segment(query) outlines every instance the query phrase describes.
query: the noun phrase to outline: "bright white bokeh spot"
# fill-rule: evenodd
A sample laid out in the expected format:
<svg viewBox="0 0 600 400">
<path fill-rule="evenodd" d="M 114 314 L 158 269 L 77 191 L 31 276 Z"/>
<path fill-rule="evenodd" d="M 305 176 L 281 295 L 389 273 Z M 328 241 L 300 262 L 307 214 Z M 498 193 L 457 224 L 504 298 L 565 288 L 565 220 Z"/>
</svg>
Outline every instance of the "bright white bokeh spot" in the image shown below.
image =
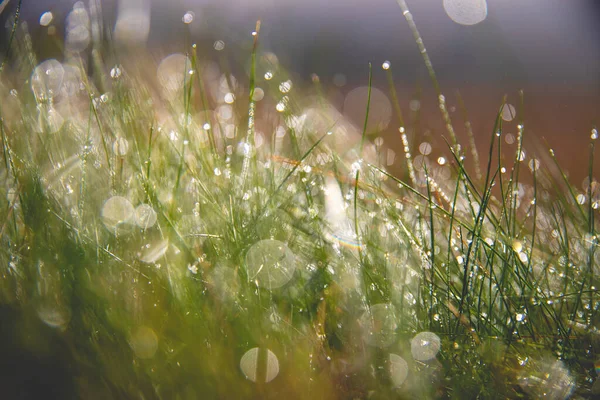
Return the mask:
<svg viewBox="0 0 600 400">
<path fill-rule="evenodd" d="M 148 204 L 140 204 L 135 210 L 135 222 L 139 227 L 143 229 L 147 229 L 151 227 L 156 223 L 157 219 L 157 215 L 153 208 Z"/>
<path fill-rule="evenodd" d="M 62 85 L 65 72 L 61 63 L 54 59 L 50 59 L 43 62 L 36 67 L 33 72 L 31 78 L 31 87 L 35 96 L 38 101 L 47 101 L 57 96 Z"/>
<path fill-rule="evenodd" d="M 45 27 L 49 25 L 52 21 L 53 20 L 53 16 L 52 12 L 48 11 L 46 12 L 44 12 L 40 17 L 39 21 L 40 25 Z"/>
<path fill-rule="evenodd" d="M 291 251 L 285 243 L 275 240 L 268 239 L 257 242 L 249 249 L 246 255 L 246 265 L 249 281 L 256 282 L 259 287 L 270 289 L 276 289 L 288 283 L 292 278 L 296 269 L 297 261 L 295 254 Z"/>
<path fill-rule="evenodd" d="M 182 22 L 185 24 L 191 24 L 193 21 L 195 17 L 195 14 L 191 11 L 187 11 L 182 18 Z"/>
<path fill-rule="evenodd" d="M 446 161 L 445 157 L 440 157 L 437 159 L 437 163 L 441 166 L 445 165 L 447 161 Z"/>
<path fill-rule="evenodd" d="M 371 306 L 361 317 L 360 322 L 364 330 L 365 340 L 368 344 L 382 348 L 390 346 L 396 340 L 396 331 L 398 327 L 398 323 L 396 315 L 396 310 L 392 304 L 384 303 Z"/>
<path fill-rule="evenodd" d="M 271 80 L 273 77 L 273 73 L 270 71 L 268 71 L 264 74 L 264 78 L 267 80 Z"/>
<path fill-rule="evenodd" d="M 402 386 L 408 376 L 408 365 L 406 361 L 400 356 L 396 354 L 391 353 L 389 356 L 389 368 L 390 378 L 393 384 L 393 386 L 397 388 Z"/>
<path fill-rule="evenodd" d="M 155 354 L 158 348 L 158 338 L 155 332 L 150 328 L 145 326 L 141 326 L 136 329 L 131 335 L 129 339 L 129 344 L 136 356 L 142 359 L 147 359 L 152 358 Z"/>
<path fill-rule="evenodd" d="M 281 93 L 287 93 L 291 90 L 292 86 L 292 84 L 291 80 L 288 80 L 283 82 L 279 85 L 279 89 Z"/>
<path fill-rule="evenodd" d="M 124 224 L 128 224 L 133 216 L 135 209 L 129 200 L 121 196 L 113 196 L 106 201 L 102 207 L 101 216 L 104 223 L 110 230 L 116 231 L 123 227 Z"/>
<path fill-rule="evenodd" d="M 114 154 L 120 157 L 123 157 L 127 155 L 129 147 L 129 143 L 126 139 L 122 137 L 119 137 L 114 141 L 113 146 L 113 150 Z"/>
<path fill-rule="evenodd" d="M 249 350 L 243 355 L 240 361 L 240 367 L 246 378 L 256 383 L 260 378 L 260 383 L 267 383 L 275 379 L 279 372 L 279 362 L 275 354 L 270 349 L 260 349 L 257 347 Z M 261 372 L 262 370 L 264 375 L 260 377 Z M 262 360 L 263 365 L 259 365 Z M 267 354 L 259 354 L 262 352 Z"/>
<path fill-rule="evenodd" d="M 180 53 L 176 53 L 168 56 L 161 61 L 157 70 L 157 75 L 159 82 L 165 90 L 173 93 L 184 88 L 182 87 L 189 82 L 190 76 L 188 72 L 191 68 L 191 63 L 188 57 Z"/>
<path fill-rule="evenodd" d="M 462 25 L 475 25 L 485 20 L 487 16 L 487 4 L 486 0 L 443 0 L 443 6 L 448 16 L 455 22 Z"/>
<path fill-rule="evenodd" d="M 110 74 L 111 78 L 116 79 L 117 79 L 122 75 L 122 71 L 120 67 L 119 66 L 115 66 L 110 70 Z"/>
<path fill-rule="evenodd" d="M 421 332 L 414 337 L 411 341 L 411 352 L 415 360 L 420 361 L 427 361 L 432 359 L 436 357 L 441 348 L 441 341 L 439 337 L 435 334 L 431 332 Z"/>
<path fill-rule="evenodd" d="M 508 122 L 512 121 L 515 117 L 516 115 L 516 111 L 514 106 L 508 103 L 503 106 L 502 111 L 502 118 L 503 120 Z"/>
<path fill-rule="evenodd" d="M 285 111 L 286 107 L 285 103 L 283 102 L 278 102 L 276 106 L 276 110 L 279 112 L 281 112 Z"/>
<path fill-rule="evenodd" d="M 382 67 L 384 70 L 388 70 L 391 66 L 391 65 L 390 61 L 384 61 L 382 65 Z"/>
<path fill-rule="evenodd" d="M 230 104 L 234 103 L 235 99 L 235 95 L 234 94 L 229 92 L 225 94 L 223 99 L 225 103 Z"/>
</svg>

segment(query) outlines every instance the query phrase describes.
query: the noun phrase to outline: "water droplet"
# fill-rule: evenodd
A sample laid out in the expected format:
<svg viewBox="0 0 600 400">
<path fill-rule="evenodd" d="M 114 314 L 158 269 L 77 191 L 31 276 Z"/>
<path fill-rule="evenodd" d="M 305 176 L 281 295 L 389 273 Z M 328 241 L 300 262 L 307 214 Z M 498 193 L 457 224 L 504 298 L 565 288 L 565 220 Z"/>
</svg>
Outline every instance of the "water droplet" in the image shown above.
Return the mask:
<svg viewBox="0 0 600 400">
<path fill-rule="evenodd" d="M 415 360 L 420 361 L 427 361 L 435 358 L 437 354 L 441 348 L 441 342 L 439 337 L 435 334 L 431 332 L 421 332 L 414 337 L 411 341 L 411 352 Z"/>
<path fill-rule="evenodd" d="M 46 12 L 45 12 L 40 16 L 39 23 L 42 26 L 47 27 L 51 23 L 53 19 L 53 15 L 52 12 L 48 11 Z"/>
<path fill-rule="evenodd" d="M 116 66 L 111 69 L 110 74 L 111 78 L 116 79 L 117 79 L 122 75 L 122 71 L 120 67 L 118 66 Z"/>
<path fill-rule="evenodd" d="M 279 372 L 279 362 L 275 354 L 270 349 L 260 349 L 257 347 L 249 350 L 243 355 L 240 361 L 240 367 L 246 378 L 254 382 L 258 382 L 259 378 L 263 382 L 267 383 L 275 379 Z M 264 376 L 259 376 L 263 370 Z M 263 365 L 258 365 L 262 360 Z M 266 354 L 259 354 L 266 352 Z"/>
<path fill-rule="evenodd" d="M 273 73 L 271 71 L 267 71 L 264 76 L 265 79 L 267 80 L 271 80 L 273 77 Z"/>
<path fill-rule="evenodd" d="M 286 107 L 285 103 L 283 102 L 278 102 L 276 106 L 276 110 L 279 112 L 281 112 L 285 111 Z"/>
<path fill-rule="evenodd" d="M 297 265 L 296 255 L 289 249 L 285 243 L 275 240 L 268 239 L 257 242 L 249 249 L 246 255 L 246 266 L 248 275 L 248 279 L 252 282 L 256 282 L 259 286 L 270 290 L 279 288 L 289 282 L 292 278 Z"/>
<path fill-rule="evenodd" d="M 445 157 L 439 157 L 437 160 L 438 164 L 441 166 L 442 166 L 446 164 L 446 160 Z"/>
<path fill-rule="evenodd" d="M 193 21 L 195 17 L 195 14 L 191 11 L 187 11 L 182 18 L 182 22 L 185 24 L 191 24 Z"/>
<path fill-rule="evenodd" d="M 283 82 L 279 85 L 279 89 L 281 93 L 287 93 L 291 90 L 292 86 L 292 84 L 291 80 L 288 80 Z"/>
<path fill-rule="evenodd" d="M 225 103 L 230 104 L 234 103 L 235 99 L 235 95 L 234 94 L 229 92 L 225 94 L 223 99 Z"/>
<path fill-rule="evenodd" d="M 592 140 L 596 140 L 598 137 L 598 133 L 597 129 L 593 128 L 595 129 L 592 129 L 591 134 L 591 138 Z"/>
<path fill-rule="evenodd" d="M 387 61 L 387 60 L 383 62 L 382 67 L 384 70 L 388 70 L 391 66 L 391 65 L 390 61 Z"/>
</svg>

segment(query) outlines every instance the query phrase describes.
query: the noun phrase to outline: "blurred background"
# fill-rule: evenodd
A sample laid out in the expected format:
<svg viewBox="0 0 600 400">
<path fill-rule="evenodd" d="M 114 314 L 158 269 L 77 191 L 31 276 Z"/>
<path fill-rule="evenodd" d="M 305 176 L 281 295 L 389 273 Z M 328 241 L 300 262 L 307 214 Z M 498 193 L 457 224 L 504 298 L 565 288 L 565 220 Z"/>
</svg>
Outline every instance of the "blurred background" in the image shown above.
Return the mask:
<svg viewBox="0 0 600 400">
<path fill-rule="evenodd" d="M 518 90 L 523 88 L 525 95 L 525 119 L 529 133 L 552 147 L 560 147 L 557 157 L 567 170 L 578 171 L 582 157 L 572 157 L 573 153 L 585 154 L 591 128 L 597 123 L 600 110 L 600 2 L 596 0 L 407 0 L 428 50 L 451 112 L 456 112 L 455 120 L 459 137 L 464 129 L 463 115 L 458 108 L 456 94 L 458 90 L 464 99 L 478 145 L 487 146 L 494 119 L 503 95 L 508 95 L 508 102 L 518 107 Z M 388 95 L 389 89 L 382 63 L 389 60 L 392 67 L 401 105 L 405 112 L 419 112 L 419 131 L 443 147 L 443 142 L 434 138 L 445 133 L 435 94 L 414 40 L 398 4 L 393 0 L 169 0 L 97 0 L 109 34 L 129 38 L 151 49 L 162 50 L 162 56 L 177 51 L 183 52 L 190 42 L 198 43 L 201 57 L 213 59 L 218 56 L 227 62 L 233 72 L 243 73 L 249 58 L 252 31 L 258 18 L 262 21 L 260 44 L 262 50 L 274 53 L 282 66 L 292 74 L 295 85 L 309 82 L 313 73 L 317 74 L 334 104 L 343 112 L 346 97 L 353 89 L 366 85 L 369 61 L 374 65 L 374 85 Z M 35 31 L 43 13 L 50 10 L 59 35 L 65 29 L 62 23 L 76 2 L 72 0 L 28 0 L 23 2 L 22 17 Z M 19 0 L 5 0 L 0 4 L 5 8 L 0 16 L 5 24 Z M 397 124 L 391 115 L 385 143 L 398 141 Z M 183 15 L 188 15 L 188 23 L 182 23 Z M 517 129 L 507 123 L 505 130 Z"/>
</svg>

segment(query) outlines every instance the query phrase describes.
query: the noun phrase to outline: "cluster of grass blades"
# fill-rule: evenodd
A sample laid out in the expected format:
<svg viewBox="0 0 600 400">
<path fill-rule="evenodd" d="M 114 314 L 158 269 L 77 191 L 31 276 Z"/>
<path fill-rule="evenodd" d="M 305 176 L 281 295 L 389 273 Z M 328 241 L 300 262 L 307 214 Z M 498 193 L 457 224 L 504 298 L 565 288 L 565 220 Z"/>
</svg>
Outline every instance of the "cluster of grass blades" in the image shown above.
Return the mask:
<svg viewBox="0 0 600 400">
<path fill-rule="evenodd" d="M 592 175 L 597 130 L 591 127 L 589 175 L 582 191 L 573 186 L 559 167 L 525 155 L 523 142 L 527 127 L 521 92 L 516 153 L 506 155 L 502 148 L 505 101 L 501 101 L 487 154 L 478 155 L 468 123 L 469 144 L 461 147 L 429 57 L 405 1 L 398 0 L 434 84 L 447 132 L 448 159 L 430 160 L 427 149 L 415 158 L 417 133 L 406 126 L 394 87 L 391 64 L 384 64 L 406 158 L 399 174 L 388 171 L 381 146 L 366 141 L 371 104 L 371 67 L 363 128 L 353 130 L 329 107 L 315 76 L 310 117 L 284 69 L 259 52 L 260 23 L 254 31 L 247 88 L 227 72 L 211 81 L 194 44 L 183 54 L 170 55 L 158 66 L 158 81 L 146 81 L 102 42 L 91 42 L 89 52 L 70 53 L 63 61 L 37 61 L 27 30 L 16 27 L 10 36 L 13 49 L 0 78 L 0 129 L 2 144 L 0 215 L 0 295 L 3 347 L 10 350 L 3 363 L 15 363 L 0 395 L 17 398 L 40 388 L 61 397 L 113 399 L 279 398 L 541 398 L 590 397 L 595 393 L 600 341 L 597 293 L 599 271 L 595 215 L 600 204 L 600 186 Z M 477 162 L 471 169 L 464 164 L 469 157 Z M 62 367 L 43 369 L 50 361 Z M 16 359 L 30 364 L 21 368 Z"/>
</svg>

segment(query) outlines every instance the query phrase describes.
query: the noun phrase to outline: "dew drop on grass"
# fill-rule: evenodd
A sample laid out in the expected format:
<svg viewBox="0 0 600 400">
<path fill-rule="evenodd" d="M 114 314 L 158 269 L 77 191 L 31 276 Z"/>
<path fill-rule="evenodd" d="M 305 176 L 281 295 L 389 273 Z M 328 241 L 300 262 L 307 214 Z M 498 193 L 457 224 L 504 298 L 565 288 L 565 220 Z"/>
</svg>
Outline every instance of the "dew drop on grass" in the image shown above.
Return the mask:
<svg viewBox="0 0 600 400">
<path fill-rule="evenodd" d="M 593 128 L 595 129 L 592 129 L 591 134 L 590 136 L 592 140 L 596 140 L 598 137 L 598 133 L 597 129 Z"/>
<path fill-rule="evenodd" d="M 260 349 L 257 347 L 249 350 L 243 355 L 240 361 L 240 367 L 246 378 L 254 382 L 258 382 L 260 378 L 260 383 L 267 383 L 276 378 L 279 373 L 279 362 L 275 354 L 270 349 Z"/>
<path fill-rule="evenodd" d="M 483 21 L 487 16 L 487 4 L 486 0 L 443 0 L 443 6 L 448 16 L 455 22 L 462 25 L 474 25 Z"/>
<path fill-rule="evenodd" d="M 415 360 L 420 361 L 427 361 L 435 358 L 441 347 L 441 342 L 439 337 L 435 334 L 431 332 L 421 332 L 414 337 L 411 341 L 411 352 Z"/>
<path fill-rule="evenodd" d="M 289 80 L 282 82 L 279 86 L 279 88 L 280 92 L 285 94 L 289 92 L 290 91 L 292 87 L 292 83 L 291 80 Z"/>
<path fill-rule="evenodd" d="M 439 157 L 437 160 L 438 164 L 441 166 L 442 166 L 446 164 L 446 160 L 445 157 Z"/>
<path fill-rule="evenodd" d="M 148 204 L 140 204 L 135 210 L 135 222 L 139 227 L 143 229 L 147 229 L 151 227 L 156 223 L 157 219 L 157 215 L 153 208 Z"/>
<path fill-rule="evenodd" d="M 117 79 L 122 75 L 122 71 L 120 67 L 118 66 L 116 66 L 111 69 L 110 74 L 111 78 L 116 79 Z"/>
<path fill-rule="evenodd" d="M 31 87 L 34 94 L 38 101 L 47 101 L 52 99 L 58 94 L 64 78 L 64 69 L 61 63 L 54 59 L 50 59 L 43 62 L 36 67 L 33 72 L 31 78 Z"/>
<path fill-rule="evenodd" d="M 51 23 L 53 19 L 53 15 L 52 12 L 48 11 L 46 12 L 45 12 L 40 16 L 39 23 L 42 26 L 47 27 Z"/>
<path fill-rule="evenodd" d="M 371 306 L 362 316 L 360 320 L 362 326 L 364 330 L 364 337 L 366 342 L 370 345 L 382 348 L 390 346 L 396 340 L 396 331 L 398 327 L 398 323 L 396 315 L 396 310 L 392 304 L 385 303 L 382 303 Z"/>
<path fill-rule="evenodd" d="M 140 326 L 132 333 L 129 339 L 129 344 L 136 356 L 142 359 L 150 359 L 154 356 L 158 348 L 158 338 L 153 329 L 145 326 Z"/>
<path fill-rule="evenodd" d="M 396 354 L 391 353 L 389 356 L 389 368 L 390 378 L 393 384 L 393 386 L 397 388 L 402 386 L 402 385 L 408 376 L 408 365 L 406 361 L 400 356 Z"/>
<path fill-rule="evenodd" d="M 224 95 L 223 101 L 228 104 L 230 104 L 234 103 L 235 99 L 235 95 L 234 94 L 229 92 Z"/>
<path fill-rule="evenodd" d="M 387 70 L 391 67 L 391 65 L 390 61 L 386 61 L 388 60 L 384 61 L 382 65 L 382 69 Z"/>
<path fill-rule="evenodd" d="M 288 247 L 285 243 L 275 240 L 267 239 L 255 243 L 248 251 L 246 255 L 246 265 L 249 281 L 257 283 L 259 287 L 271 290 L 281 287 L 291 280 L 297 267 L 297 260 L 295 255 Z"/>
<path fill-rule="evenodd" d="M 104 224 L 112 231 L 116 232 L 123 229 L 125 224 L 129 223 L 134 213 L 134 207 L 128 199 L 120 196 L 113 196 L 106 201 L 102 207 L 101 216 Z"/>
<path fill-rule="evenodd" d="M 275 107 L 278 112 L 282 112 L 285 111 L 286 107 L 285 103 L 284 102 L 281 102 L 277 103 L 276 107 Z"/>
</svg>

